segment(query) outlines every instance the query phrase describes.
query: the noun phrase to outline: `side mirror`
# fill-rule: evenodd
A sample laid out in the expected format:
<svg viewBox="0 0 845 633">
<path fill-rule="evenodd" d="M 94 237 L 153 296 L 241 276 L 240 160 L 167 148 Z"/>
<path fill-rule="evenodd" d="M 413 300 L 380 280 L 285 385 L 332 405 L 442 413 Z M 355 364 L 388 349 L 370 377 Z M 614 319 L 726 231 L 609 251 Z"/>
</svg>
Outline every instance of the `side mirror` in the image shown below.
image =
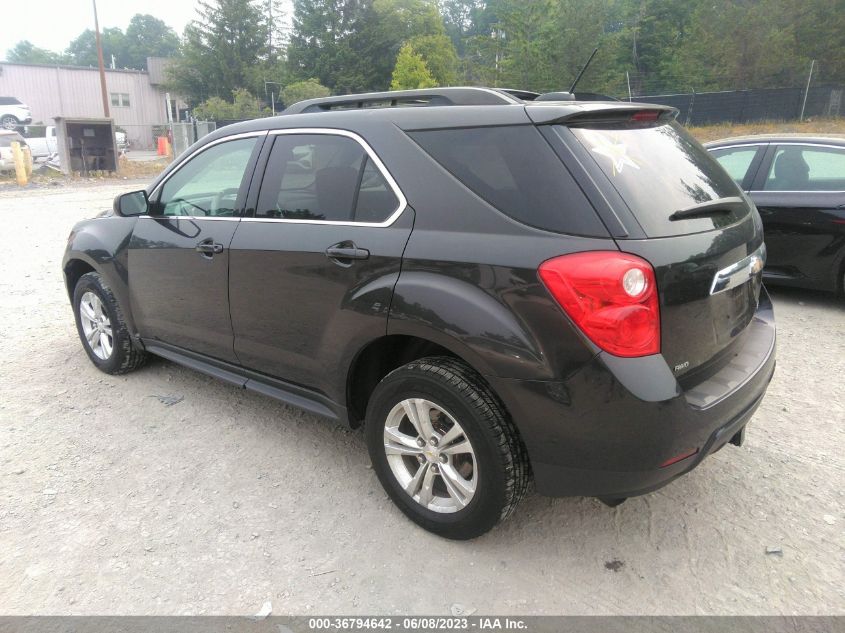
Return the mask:
<svg viewBox="0 0 845 633">
<path fill-rule="evenodd" d="M 122 194 L 115 197 L 113 205 L 113 209 L 116 215 L 126 217 L 130 217 L 142 215 L 148 213 L 148 200 L 146 191 L 142 190 L 133 192 Z"/>
</svg>

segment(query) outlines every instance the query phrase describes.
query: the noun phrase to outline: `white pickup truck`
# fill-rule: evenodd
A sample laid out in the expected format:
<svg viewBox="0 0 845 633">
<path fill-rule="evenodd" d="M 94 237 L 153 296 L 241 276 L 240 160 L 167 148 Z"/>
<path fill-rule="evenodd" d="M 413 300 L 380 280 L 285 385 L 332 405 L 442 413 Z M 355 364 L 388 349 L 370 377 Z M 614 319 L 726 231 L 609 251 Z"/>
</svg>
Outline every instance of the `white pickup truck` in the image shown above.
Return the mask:
<svg viewBox="0 0 845 633">
<path fill-rule="evenodd" d="M 33 159 L 48 158 L 56 154 L 58 150 L 56 131 L 55 126 L 46 126 L 44 137 L 37 136 L 25 138 L 31 150 Z M 117 131 L 115 135 L 118 152 L 122 154 L 129 150 L 129 144 L 125 132 Z"/>
</svg>

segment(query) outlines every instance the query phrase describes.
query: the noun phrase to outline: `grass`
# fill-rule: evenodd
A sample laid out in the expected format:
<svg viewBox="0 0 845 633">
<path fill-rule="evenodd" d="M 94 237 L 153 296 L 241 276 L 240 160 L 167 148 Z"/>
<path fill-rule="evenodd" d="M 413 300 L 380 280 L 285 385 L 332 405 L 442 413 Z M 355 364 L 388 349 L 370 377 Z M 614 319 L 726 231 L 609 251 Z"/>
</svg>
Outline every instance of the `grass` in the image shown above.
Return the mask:
<svg viewBox="0 0 845 633">
<path fill-rule="evenodd" d="M 731 137 L 764 134 L 800 133 L 815 134 L 822 136 L 834 134 L 839 135 L 845 135 L 845 118 L 818 118 L 802 122 L 794 121 L 762 121 L 753 123 L 731 124 L 720 124 L 705 126 L 693 126 L 689 128 L 690 133 L 702 143 Z"/>
</svg>

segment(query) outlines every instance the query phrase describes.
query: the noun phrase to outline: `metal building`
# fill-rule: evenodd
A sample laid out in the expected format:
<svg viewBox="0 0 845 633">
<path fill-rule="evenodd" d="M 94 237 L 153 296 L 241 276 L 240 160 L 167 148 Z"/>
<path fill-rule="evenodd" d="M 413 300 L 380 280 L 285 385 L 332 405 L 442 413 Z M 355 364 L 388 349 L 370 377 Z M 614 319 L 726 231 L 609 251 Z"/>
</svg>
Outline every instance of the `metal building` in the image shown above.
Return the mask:
<svg viewBox="0 0 845 633">
<path fill-rule="evenodd" d="M 91 67 L 0 62 L 0 96 L 15 97 L 32 109 L 33 125 L 54 125 L 54 117 L 103 117 L 103 111 L 98 69 Z M 106 82 L 110 103 L 110 114 L 117 127 L 124 130 L 133 148 L 142 149 L 154 149 L 154 136 L 161 133 L 159 127 L 168 123 L 166 93 L 164 88 L 166 59 L 148 58 L 149 71 L 106 69 Z M 178 101 L 170 100 L 171 113 L 175 116 L 185 105 Z"/>
</svg>

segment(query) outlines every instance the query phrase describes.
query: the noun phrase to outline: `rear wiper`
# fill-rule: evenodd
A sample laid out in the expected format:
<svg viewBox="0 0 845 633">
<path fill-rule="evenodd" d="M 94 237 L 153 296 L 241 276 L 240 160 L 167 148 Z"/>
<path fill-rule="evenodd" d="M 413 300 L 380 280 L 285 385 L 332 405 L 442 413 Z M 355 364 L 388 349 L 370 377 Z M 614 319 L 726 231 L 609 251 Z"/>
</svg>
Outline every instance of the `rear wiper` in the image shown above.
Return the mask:
<svg viewBox="0 0 845 633">
<path fill-rule="evenodd" d="M 731 212 L 731 211 L 740 212 L 747 208 L 744 199 L 737 197 L 728 197 L 719 199 L 712 200 L 696 204 L 686 208 L 676 211 L 670 215 L 668 219 L 672 221 Z"/>
</svg>

